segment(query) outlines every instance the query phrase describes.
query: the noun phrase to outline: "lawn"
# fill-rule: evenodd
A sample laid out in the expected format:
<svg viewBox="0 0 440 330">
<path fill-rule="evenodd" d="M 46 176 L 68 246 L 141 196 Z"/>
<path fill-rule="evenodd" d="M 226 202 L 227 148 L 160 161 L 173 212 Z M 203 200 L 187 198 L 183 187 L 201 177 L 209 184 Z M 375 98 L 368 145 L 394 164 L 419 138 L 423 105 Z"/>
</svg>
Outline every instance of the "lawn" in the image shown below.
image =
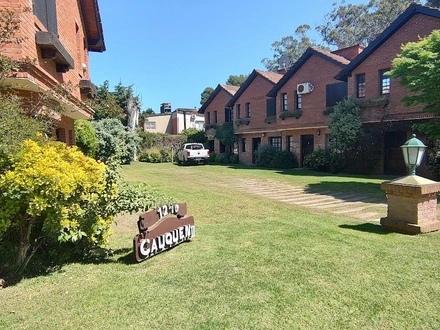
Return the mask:
<svg viewBox="0 0 440 330">
<path fill-rule="evenodd" d="M 153 164 L 135 163 L 124 168 L 126 180 L 143 181 L 168 194 L 180 202 L 187 202 L 189 214 L 195 215 L 196 236 L 193 240 L 138 264 L 132 262 L 132 240 L 137 231 L 135 215 L 119 216 L 111 244 L 114 254 L 108 262 L 67 264 L 59 271 L 47 275 L 25 279 L 13 286 L 0 290 L 0 329 L 126 329 L 143 327 L 155 329 L 440 329 L 440 266 L 440 233 L 412 236 L 384 232 L 378 224 L 362 222 L 346 215 L 337 215 L 270 200 L 236 189 L 229 183 L 241 180 L 258 180 L 267 187 L 275 182 L 302 187 L 314 191 L 322 189 L 357 193 L 386 199 L 380 185 L 384 177 L 333 176 L 300 170 L 280 171 L 238 166 L 177 166 L 170 164 Z"/>
</svg>

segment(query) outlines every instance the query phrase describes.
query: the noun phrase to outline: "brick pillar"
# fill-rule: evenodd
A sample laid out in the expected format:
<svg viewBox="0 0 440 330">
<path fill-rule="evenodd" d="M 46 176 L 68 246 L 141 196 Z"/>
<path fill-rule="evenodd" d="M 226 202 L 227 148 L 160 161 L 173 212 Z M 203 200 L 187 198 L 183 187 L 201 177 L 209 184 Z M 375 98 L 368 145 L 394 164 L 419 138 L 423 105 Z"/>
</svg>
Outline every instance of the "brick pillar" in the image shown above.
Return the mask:
<svg viewBox="0 0 440 330">
<path fill-rule="evenodd" d="M 440 183 L 423 178 L 416 175 L 411 175 L 392 181 L 387 181 L 382 183 L 381 188 L 386 191 L 388 203 L 387 217 L 381 218 L 380 222 L 383 228 L 393 231 L 408 234 L 414 234 L 425 233 L 440 230 L 440 221 L 437 220 L 437 196 L 440 191 Z"/>
</svg>

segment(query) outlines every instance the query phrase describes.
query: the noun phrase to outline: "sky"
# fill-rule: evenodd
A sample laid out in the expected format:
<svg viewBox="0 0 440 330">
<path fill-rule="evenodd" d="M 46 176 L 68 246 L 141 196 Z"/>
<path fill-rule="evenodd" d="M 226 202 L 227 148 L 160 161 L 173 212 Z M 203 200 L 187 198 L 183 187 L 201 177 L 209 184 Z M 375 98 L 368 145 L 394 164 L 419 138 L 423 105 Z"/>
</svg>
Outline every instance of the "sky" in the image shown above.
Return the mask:
<svg viewBox="0 0 440 330">
<path fill-rule="evenodd" d="M 105 53 L 90 52 L 90 67 L 91 81 L 98 86 L 108 79 L 111 91 L 120 81 L 124 87 L 132 85 L 134 91 L 142 100 L 142 111 L 151 108 L 159 114 L 161 103 L 171 103 L 172 108 L 200 108 L 200 95 L 206 87 L 216 88 L 219 83 L 224 84 L 230 75 L 250 74 L 253 69 L 266 70 L 261 62 L 262 58 L 272 58 L 271 44 L 285 36 L 293 35 L 296 28 L 302 24 L 308 24 L 313 28 L 324 21 L 325 14 L 331 11 L 333 0 L 236 0 L 211 1 L 195 0 L 99 0 L 99 6 L 106 48 Z M 308 35 L 315 40 L 321 42 L 318 34 L 313 31 Z M 366 3 L 366 0 L 346 1 L 353 4 Z"/>
</svg>

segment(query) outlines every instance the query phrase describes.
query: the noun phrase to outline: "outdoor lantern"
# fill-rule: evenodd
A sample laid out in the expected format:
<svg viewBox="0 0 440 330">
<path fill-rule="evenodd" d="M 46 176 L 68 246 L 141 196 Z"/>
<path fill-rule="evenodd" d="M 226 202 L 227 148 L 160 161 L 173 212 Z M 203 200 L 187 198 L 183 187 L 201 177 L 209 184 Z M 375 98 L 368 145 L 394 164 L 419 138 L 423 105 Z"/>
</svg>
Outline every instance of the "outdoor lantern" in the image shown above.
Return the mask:
<svg viewBox="0 0 440 330">
<path fill-rule="evenodd" d="M 401 146 L 406 166 L 409 168 L 409 175 L 415 175 L 415 170 L 421 163 L 426 147 L 423 142 L 416 138 L 415 134 L 412 135 L 414 136 L 403 145 Z"/>
</svg>

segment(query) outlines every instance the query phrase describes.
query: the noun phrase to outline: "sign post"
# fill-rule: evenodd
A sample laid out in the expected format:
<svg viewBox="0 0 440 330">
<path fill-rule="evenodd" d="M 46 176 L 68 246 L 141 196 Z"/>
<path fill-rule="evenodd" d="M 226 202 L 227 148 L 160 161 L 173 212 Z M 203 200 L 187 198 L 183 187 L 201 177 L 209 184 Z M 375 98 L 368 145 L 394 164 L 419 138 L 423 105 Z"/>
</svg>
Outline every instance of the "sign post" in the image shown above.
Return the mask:
<svg viewBox="0 0 440 330">
<path fill-rule="evenodd" d="M 167 250 L 181 243 L 189 240 L 195 236 L 194 216 L 187 215 L 187 206 L 185 202 L 181 204 L 164 205 L 154 210 L 150 211 L 140 215 L 137 223 L 139 232 L 133 239 L 134 255 L 137 262 L 143 261 L 159 253 Z"/>
</svg>

